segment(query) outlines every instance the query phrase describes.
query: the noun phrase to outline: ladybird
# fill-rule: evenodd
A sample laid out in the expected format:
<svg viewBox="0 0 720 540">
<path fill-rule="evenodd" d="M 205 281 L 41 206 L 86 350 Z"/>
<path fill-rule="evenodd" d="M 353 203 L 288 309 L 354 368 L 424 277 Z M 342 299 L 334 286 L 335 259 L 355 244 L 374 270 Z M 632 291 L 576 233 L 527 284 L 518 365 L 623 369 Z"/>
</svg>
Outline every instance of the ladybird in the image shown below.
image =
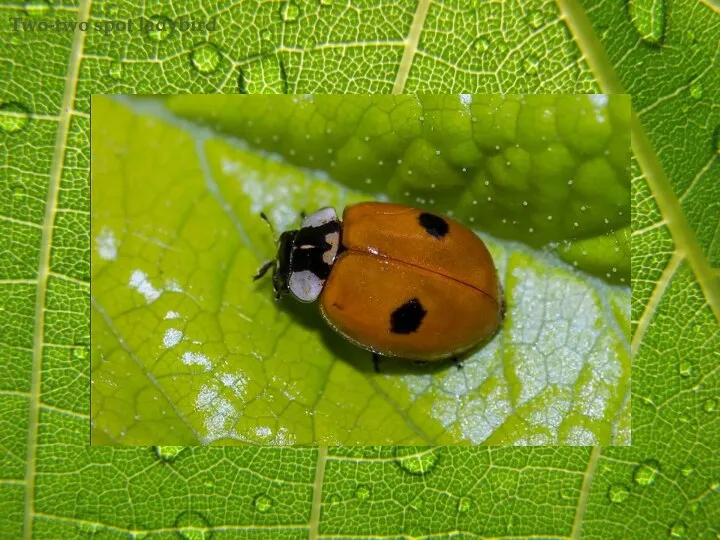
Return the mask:
<svg viewBox="0 0 720 540">
<path fill-rule="evenodd" d="M 345 207 L 341 223 L 334 208 L 324 208 L 304 218 L 300 228 L 283 232 L 277 240 L 277 259 L 266 262 L 253 278 L 258 280 L 271 269 L 276 299 L 288 293 L 303 303 L 318 301 L 323 318 L 337 332 L 356 345 L 372 352 L 376 371 L 380 355 L 422 362 L 453 359 L 494 335 L 504 317 L 504 297 L 493 260 L 484 243 L 470 230 L 456 221 L 423 210 L 390 203 L 368 202 Z"/>
</svg>

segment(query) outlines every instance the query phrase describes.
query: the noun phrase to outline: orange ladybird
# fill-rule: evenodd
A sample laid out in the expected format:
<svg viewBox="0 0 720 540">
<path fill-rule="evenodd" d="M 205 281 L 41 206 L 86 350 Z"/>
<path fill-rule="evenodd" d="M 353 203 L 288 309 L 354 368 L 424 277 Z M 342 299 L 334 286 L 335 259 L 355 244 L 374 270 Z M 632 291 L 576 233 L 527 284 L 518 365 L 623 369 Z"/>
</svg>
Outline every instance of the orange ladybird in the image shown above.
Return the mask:
<svg viewBox="0 0 720 540">
<path fill-rule="evenodd" d="M 334 209 L 324 208 L 305 218 L 299 229 L 282 232 L 278 242 L 277 258 L 264 264 L 255 277 L 259 279 L 272 267 L 276 299 L 287 293 L 304 302 L 319 300 L 322 314 L 329 325 L 351 342 L 372 352 L 376 370 L 379 356 L 391 356 L 425 362 L 457 357 L 492 336 L 504 317 L 504 303 L 502 290 L 492 258 L 483 242 L 470 230 L 454 220 L 421 210 L 396 204 L 370 202 L 346 207 L 340 222 Z"/>
</svg>

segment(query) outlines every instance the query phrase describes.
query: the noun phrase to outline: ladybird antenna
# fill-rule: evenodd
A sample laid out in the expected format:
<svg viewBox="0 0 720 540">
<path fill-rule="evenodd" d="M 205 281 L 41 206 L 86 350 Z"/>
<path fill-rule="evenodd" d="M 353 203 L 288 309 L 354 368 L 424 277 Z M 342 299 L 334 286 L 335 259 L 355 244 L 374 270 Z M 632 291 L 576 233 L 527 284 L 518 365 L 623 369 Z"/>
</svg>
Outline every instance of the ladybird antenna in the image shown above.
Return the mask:
<svg viewBox="0 0 720 540">
<path fill-rule="evenodd" d="M 275 235 L 274 227 L 267 216 L 264 212 L 260 212 L 260 216 L 268 225 L 270 229 L 274 237 Z"/>
</svg>

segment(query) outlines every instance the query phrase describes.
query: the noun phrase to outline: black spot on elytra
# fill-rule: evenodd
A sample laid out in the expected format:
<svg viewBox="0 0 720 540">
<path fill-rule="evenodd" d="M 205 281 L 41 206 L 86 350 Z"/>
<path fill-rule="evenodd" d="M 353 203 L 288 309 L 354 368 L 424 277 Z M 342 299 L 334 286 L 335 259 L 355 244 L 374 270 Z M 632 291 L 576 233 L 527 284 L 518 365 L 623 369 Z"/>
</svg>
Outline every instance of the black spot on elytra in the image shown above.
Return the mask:
<svg viewBox="0 0 720 540">
<path fill-rule="evenodd" d="M 391 332 L 398 334 L 408 334 L 417 331 L 421 324 L 427 312 L 417 298 L 413 298 L 393 311 L 390 318 L 390 326 Z"/>
<path fill-rule="evenodd" d="M 419 215 L 418 219 L 421 226 L 433 237 L 439 239 L 446 235 L 449 229 L 447 222 L 442 218 L 433 214 L 423 212 Z"/>
</svg>

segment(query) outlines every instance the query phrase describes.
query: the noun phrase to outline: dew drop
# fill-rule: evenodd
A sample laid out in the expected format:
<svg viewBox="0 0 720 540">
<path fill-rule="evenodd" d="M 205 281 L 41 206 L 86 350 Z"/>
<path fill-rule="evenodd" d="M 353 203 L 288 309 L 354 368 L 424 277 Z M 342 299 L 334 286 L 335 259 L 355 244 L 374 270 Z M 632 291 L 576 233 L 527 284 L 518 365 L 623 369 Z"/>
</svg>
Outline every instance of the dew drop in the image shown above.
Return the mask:
<svg viewBox="0 0 720 540">
<path fill-rule="evenodd" d="M 655 481 L 660 470 L 660 464 L 655 460 L 651 459 L 643 462 L 634 470 L 633 477 L 634 481 L 637 485 L 644 486 L 652 485 Z"/>
<path fill-rule="evenodd" d="M 212 536 L 212 531 L 208 520 L 200 513 L 196 511 L 185 511 L 178 516 L 175 522 L 175 526 L 180 537 L 189 540 L 209 540 Z"/>
<path fill-rule="evenodd" d="M 48 14 L 50 10 L 51 6 L 51 2 L 47 0 L 38 0 L 40 1 L 29 2 L 25 2 L 24 7 L 25 12 L 28 17 L 42 17 Z"/>
<path fill-rule="evenodd" d="M 108 75 L 113 79 L 118 80 L 122 78 L 123 66 L 122 62 L 118 61 L 113 61 L 110 65 L 108 71 Z"/>
<path fill-rule="evenodd" d="M 612 484 L 608 490 L 608 497 L 611 502 L 616 503 L 621 503 L 628 499 L 629 495 L 629 491 L 627 487 L 623 485 L 619 484 Z"/>
<path fill-rule="evenodd" d="M 172 33 L 172 22 L 167 17 L 159 15 L 154 15 L 141 23 L 145 29 L 147 37 L 152 40 L 158 42 L 166 40 Z"/>
<path fill-rule="evenodd" d="M 156 446 L 152 448 L 159 459 L 166 462 L 170 462 L 174 461 L 177 457 L 186 447 L 182 446 Z"/>
<path fill-rule="evenodd" d="M 692 371 L 692 366 L 691 362 L 687 361 L 682 361 L 679 365 L 679 371 L 680 375 L 684 377 L 688 377 L 691 375 Z"/>
<path fill-rule="evenodd" d="M 536 74 L 538 70 L 539 64 L 539 59 L 534 55 L 528 55 L 524 60 L 523 66 L 527 74 Z"/>
<path fill-rule="evenodd" d="M 335 494 L 331 494 L 327 499 L 327 504 L 333 505 L 338 504 L 342 501 L 339 495 Z"/>
<path fill-rule="evenodd" d="M 469 511 L 472 506 L 472 499 L 468 497 L 461 497 L 459 501 L 458 502 L 458 507 L 457 505 L 458 512 L 463 513 Z"/>
<path fill-rule="evenodd" d="M 370 495 L 370 489 L 366 486 L 360 486 L 356 489 L 355 493 L 355 497 L 359 500 L 364 501 L 369 499 Z"/>
<path fill-rule="evenodd" d="M 703 404 L 703 410 L 708 413 L 713 412 L 717 409 L 718 401 L 716 398 L 708 398 Z"/>
<path fill-rule="evenodd" d="M 395 452 L 395 459 L 400 468 L 411 474 L 418 475 L 424 475 L 432 471 L 436 467 L 440 457 L 440 447 L 434 447 L 430 448 L 424 447 L 402 446 L 397 446 Z"/>
<path fill-rule="evenodd" d="M 527 14 L 526 20 L 531 27 L 531 28 L 536 29 L 542 25 L 543 21 L 543 15 L 540 11 L 532 10 Z"/>
<path fill-rule="evenodd" d="M 290 0 L 281 7 L 280 12 L 281 19 L 286 22 L 294 22 L 298 20 L 299 14 L 299 8 L 297 4 L 294 0 Z"/>
<path fill-rule="evenodd" d="M 261 31 L 260 34 L 261 39 L 262 39 L 266 41 L 270 41 L 272 36 L 272 34 L 270 30 L 266 28 Z"/>
<path fill-rule="evenodd" d="M 208 74 L 216 70 L 220 62 L 221 56 L 220 52 L 214 44 L 207 42 L 199 45 L 194 48 L 191 54 L 191 60 L 192 64 L 199 73 Z"/>
<path fill-rule="evenodd" d="M 88 354 L 88 349 L 85 347 L 75 347 L 73 350 L 73 358 L 80 360 L 83 360 L 87 358 Z"/>
<path fill-rule="evenodd" d="M 287 81 L 283 63 L 277 55 L 270 55 L 254 61 L 242 67 L 239 83 L 240 83 L 240 93 L 256 94 L 257 93 L 271 93 L 280 94 L 287 93 Z"/>
<path fill-rule="evenodd" d="M 698 100 L 702 98 L 704 93 L 704 87 L 701 81 L 696 79 L 691 82 L 690 87 L 690 94 L 694 99 Z"/>
<path fill-rule="evenodd" d="M 681 469 L 681 473 L 684 477 L 688 477 L 694 472 L 694 468 L 690 465 L 686 465 Z"/>
<path fill-rule="evenodd" d="M 26 196 L 26 191 L 23 185 L 17 184 L 12 189 L 13 199 L 18 202 L 22 201 Z"/>
<path fill-rule="evenodd" d="M 266 513 L 272 509 L 274 502 L 272 498 L 265 494 L 258 494 L 253 500 L 253 505 L 256 510 L 261 513 Z"/>
<path fill-rule="evenodd" d="M 490 44 L 488 40 L 484 38 L 480 38 L 475 41 L 475 48 L 477 52 L 482 53 L 489 49 Z"/>
<path fill-rule="evenodd" d="M 676 538 L 680 538 L 685 537 L 687 530 L 687 525 L 682 521 L 678 521 L 671 526 L 670 531 L 670 537 Z"/>
<path fill-rule="evenodd" d="M 660 43 L 664 35 L 665 19 L 665 9 L 664 0 L 630 0 L 628 4 L 628 9 L 632 24 L 643 40 L 654 45 Z"/>
<path fill-rule="evenodd" d="M 23 129 L 28 124 L 29 118 L 29 112 L 25 107 L 18 103 L 14 102 L 8 102 L 0 105 L 0 132 L 4 132 L 10 134 L 16 133 Z"/>
</svg>

